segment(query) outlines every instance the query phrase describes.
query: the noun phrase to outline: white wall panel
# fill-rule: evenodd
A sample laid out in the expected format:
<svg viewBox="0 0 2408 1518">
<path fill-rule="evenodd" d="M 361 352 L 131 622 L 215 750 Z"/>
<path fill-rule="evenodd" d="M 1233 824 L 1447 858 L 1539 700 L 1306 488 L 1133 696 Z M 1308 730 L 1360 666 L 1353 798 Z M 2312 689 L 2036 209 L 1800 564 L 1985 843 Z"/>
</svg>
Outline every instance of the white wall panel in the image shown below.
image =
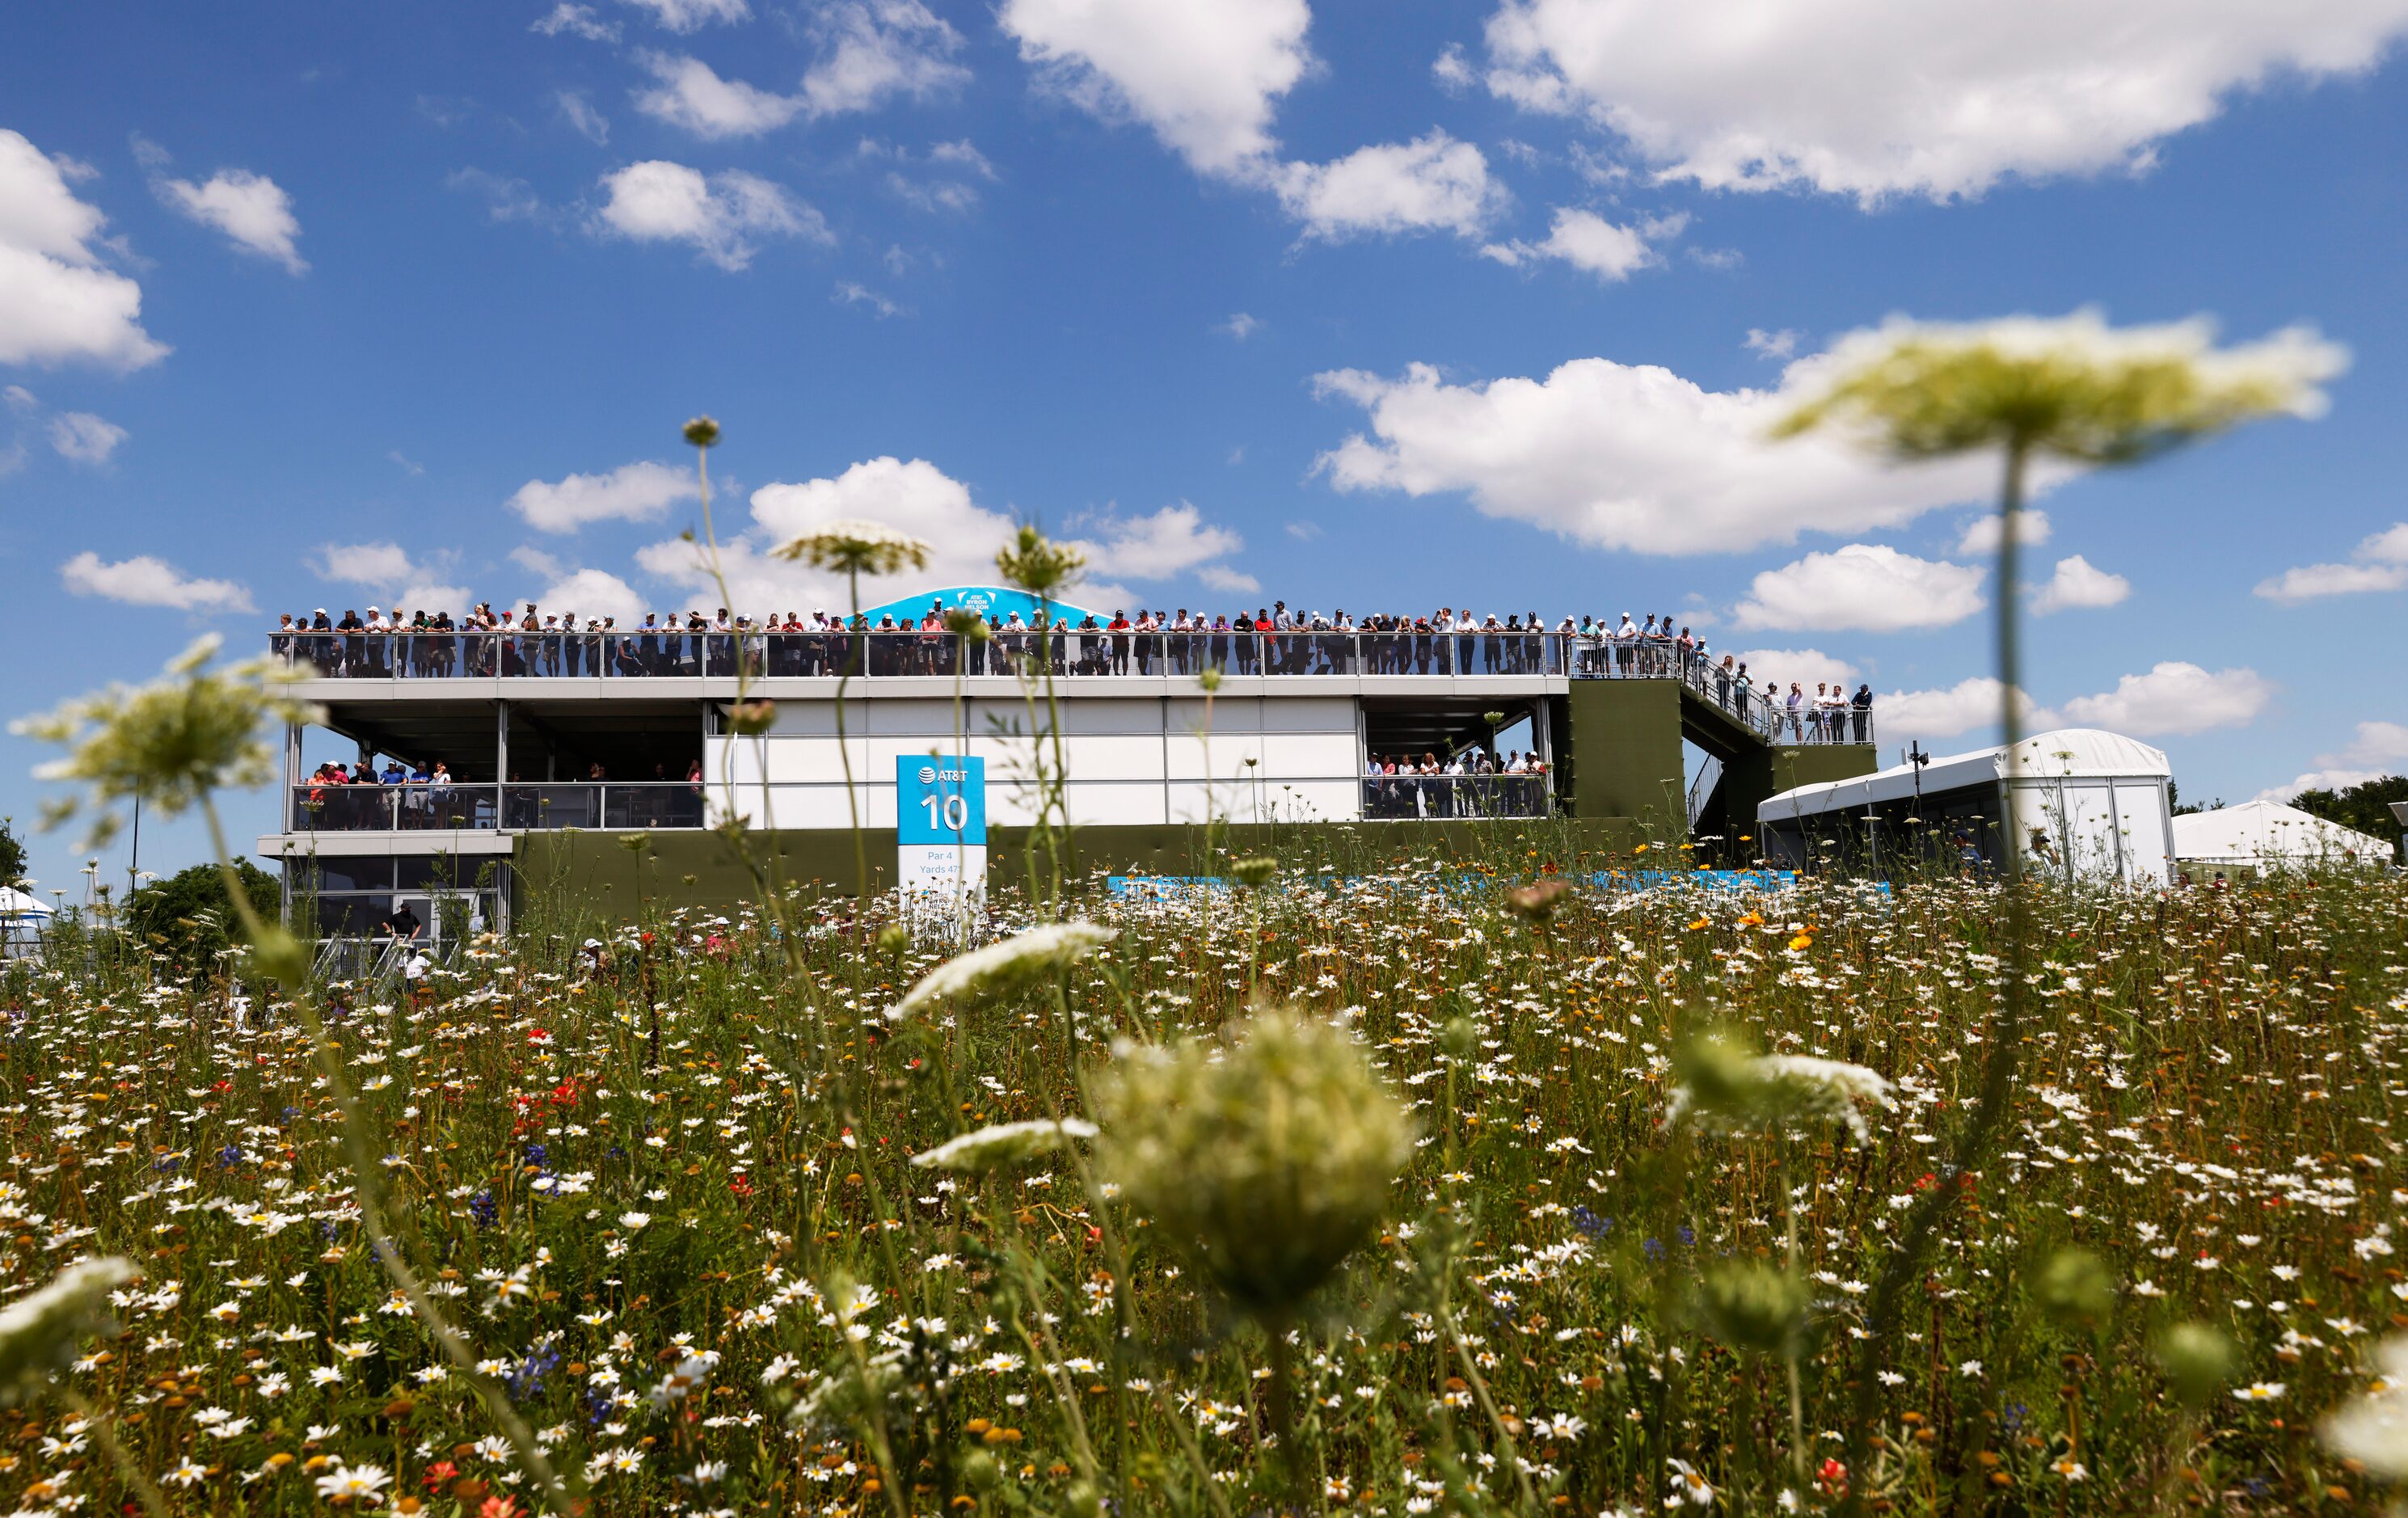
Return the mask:
<svg viewBox="0 0 2408 1518">
<path fill-rule="evenodd" d="M 1261 730 L 1263 699 L 1247 697 L 1214 701 L 1209 704 L 1201 698 L 1171 698 L 1168 703 L 1167 725 L 1173 738 L 1209 731 L 1214 734 L 1254 732 Z"/>
<path fill-rule="evenodd" d="M 1158 824 L 1164 820 L 1163 793 L 1160 782 L 1105 783 L 1074 783 L 1067 788 L 1065 799 L 1074 826 Z"/>
<path fill-rule="evenodd" d="M 1196 737 L 1172 734 L 1168 742 L 1168 775 L 1174 780 L 1200 780 L 1210 775 L 1223 779 L 1250 774 L 1243 761 L 1250 757 L 1261 764 L 1263 738 L 1260 734 L 1218 732 L 1211 736 L 1209 744 Z"/>
<path fill-rule="evenodd" d="M 1343 733 L 1351 738 L 1356 731 L 1354 702 L 1350 698 L 1262 698 L 1260 724 L 1265 732 L 1305 732 Z"/>
<path fill-rule="evenodd" d="M 1200 824 L 1216 816 L 1232 823 L 1251 823 L 1258 820 L 1254 786 L 1243 783 L 1223 783 L 1208 788 L 1203 782 L 1172 780 L 1168 786 L 1171 820 L 1175 823 Z"/>
<path fill-rule="evenodd" d="M 1261 766 L 1267 780 L 1352 777 L 1360 769 L 1357 738 L 1351 729 L 1342 734 L 1296 733 L 1267 734 L 1262 740 Z"/>
<path fill-rule="evenodd" d="M 836 730 L 836 702 L 793 700 L 777 703 L 768 735 L 780 737 L 810 737 L 833 736 Z M 868 732 L 870 702 L 854 695 L 845 702 L 845 730 L 849 737 Z"/>
</svg>

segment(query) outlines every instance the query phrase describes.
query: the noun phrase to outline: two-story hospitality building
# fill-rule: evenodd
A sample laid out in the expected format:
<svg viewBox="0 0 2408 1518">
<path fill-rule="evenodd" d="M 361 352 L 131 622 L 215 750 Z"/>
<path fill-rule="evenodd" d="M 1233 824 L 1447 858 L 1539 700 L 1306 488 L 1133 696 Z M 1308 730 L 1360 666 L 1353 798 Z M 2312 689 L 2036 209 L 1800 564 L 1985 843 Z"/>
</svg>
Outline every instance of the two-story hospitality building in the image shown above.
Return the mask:
<svg viewBox="0 0 2408 1518">
<path fill-rule="evenodd" d="M 334 784 L 304 772 L 302 732 L 289 733 L 281 827 L 256 841 L 327 933 L 367 932 L 403 903 L 434 931 L 507 920 L 526 891 L 545 886 L 685 900 L 734 900 L 748 883 L 725 841 L 707 830 L 731 811 L 772 840 L 787 877 L 856 889 L 853 827 L 867 829 L 871 889 L 893 883 L 898 756 L 962 753 L 984 758 L 986 809 L 1008 873 L 1013 832 L 1033 817 L 1035 754 L 1059 755 L 1081 861 L 1141 874 L 1202 874 L 1201 824 L 1219 818 L 1241 839 L 1265 827 L 1358 824 L 1466 838 L 1465 830 L 1555 819 L 1592 840 L 1749 832 L 1758 801 L 1779 790 L 1871 771 L 1871 734 L 1863 713 L 1796 713 L 1668 642 L 1586 640 L 1563 633 L 1115 633 L 1071 626 L 1042 632 L 1006 625 L 985 640 L 919 632 L 768 632 L 736 627 L 604 632 L 296 633 L 278 638 L 306 696 L 368 769 L 425 776 L 397 784 Z M 972 589 L 939 594 L 998 616 L 1011 592 Z M 738 700 L 769 703 L 763 723 L 736 720 Z M 1684 740 L 1709 756 L 1702 775 L 1684 775 Z M 620 838 L 642 833 L 651 874 Z"/>
</svg>

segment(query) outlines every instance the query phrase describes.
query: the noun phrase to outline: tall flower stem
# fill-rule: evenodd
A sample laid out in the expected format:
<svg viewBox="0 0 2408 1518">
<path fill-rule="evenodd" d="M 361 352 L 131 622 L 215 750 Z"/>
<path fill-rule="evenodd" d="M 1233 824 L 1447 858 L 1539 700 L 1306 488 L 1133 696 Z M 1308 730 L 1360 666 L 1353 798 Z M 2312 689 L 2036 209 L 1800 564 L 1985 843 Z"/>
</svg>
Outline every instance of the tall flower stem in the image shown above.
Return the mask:
<svg viewBox="0 0 2408 1518">
<path fill-rule="evenodd" d="M 2013 781 L 2019 771 L 2020 715 L 2018 710 L 2020 661 L 2017 601 L 2018 538 L 2030 442 L 2018 435 L 2008 440 L 2001 491 L 1997 659 L 2001 685 L 2001 737 L 2006 746 L 2008 798 L 2000 822 L 2007 898 L 2005 979 L 2000 1010 L 1987 1040 L 1982 1085 L 1974 1112 L 1959 1138 L 1950 1167 L 1956 1177 L 1969 1177 L 1982 1167 L 2010 1104 L 2027 992 L 2023 981 L 2030 935 L 2029 904 L 2014 831 Z M 1903 1325 L 1901 1310 L 1906 1293 L 1921 1269 L 1942 1215 L 1955 1200 L 1956 1186 L 1939 1184 L 1925 1193 L 1909 1216 L 1899 1243 L 1876 1283 L 1868 1312 L 1869 1332 L 1857 1355 L 1851 1413 L 1846 1431 L 1846 1464 L 1853 1479 L 1847 1511 L 1863 1511 L 1862 1478 L 1877 1408 L 1880 1363 Z"/>
<path fill-rule="evenodd" d="M 110 1419 L 73 1387 L 62 1386 L 59 1391 L 60 1398 L 83 1420 L 108 1456 L 120 1476 L 135 1494 L 148 1518 L 169 1518 L 163 1495 L 117 1438 Z"/>
</svg>

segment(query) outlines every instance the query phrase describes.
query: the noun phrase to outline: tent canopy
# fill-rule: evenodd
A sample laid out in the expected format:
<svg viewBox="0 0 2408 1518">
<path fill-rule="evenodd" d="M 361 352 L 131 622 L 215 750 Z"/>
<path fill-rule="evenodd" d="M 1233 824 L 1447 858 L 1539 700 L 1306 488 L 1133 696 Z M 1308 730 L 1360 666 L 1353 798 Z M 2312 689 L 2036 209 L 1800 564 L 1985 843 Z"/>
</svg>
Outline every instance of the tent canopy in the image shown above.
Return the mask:
<svg viewBox="0 0 2408 1518">
<path fill-rule="evenodd" d="M 982 613 L 992 625 L 1001 625 L 1016 611 L 1025 623 L 1034 624 L 1040 604 L 1037 598 L 1016 589 L 990 586 L 955 586 L 902 596 L 862 610 L 873 627 L 882 617 L 891 615 L 906 625 L 915 625 L 935 603 L 949 610 L 965 607 Z M 1109 620 L 1109 613 L 1097 614 L 1058 598 L 1052 603 L 1053 614 L 1074 626 L 1092 613 L 1101 622 Z"/>
<path fill-rule="evenodd" d="M 1913 764 L 1903 764 L 1850 780 L 1799 787 L 1773 796 L 1759 806 L 1759 819 L 1785 819 L 1940 793 L 1971 785 L 1994 783 L 2009 773 L 2007 747 L 1999 745 L 1951 756 L 1934 756 L 1924 766 L 1918 782 Z M 2067 727 L 2035 735 L 2017 745 L 2022 779 L 2120 777 L 2169 779 L 2172 767 L 2164 752 L 2110 731 Z"/>
<path fill-rule="evenodd" d="M 27 893 L 11 887 L 0 887 L 0 919 L 45 922 L 53 916 L 53 909 Z"/>
<path fill-rule="evenodd" d="M 2184 862 L 2243 865 L 2324 861 L 2387 862 L 2393 853 L 2389 843 L 2281 803 L 2260 800 L 2173 818 L 2174 855 Z"/>
</svg>

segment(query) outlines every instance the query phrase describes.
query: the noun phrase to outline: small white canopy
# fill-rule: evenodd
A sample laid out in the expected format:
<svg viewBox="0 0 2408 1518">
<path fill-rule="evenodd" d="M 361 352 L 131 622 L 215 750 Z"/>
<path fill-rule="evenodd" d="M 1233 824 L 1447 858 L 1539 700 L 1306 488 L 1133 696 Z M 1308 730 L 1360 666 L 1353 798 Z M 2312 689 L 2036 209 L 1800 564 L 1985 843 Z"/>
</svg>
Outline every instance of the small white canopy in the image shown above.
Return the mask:
<svg viewBox="0 0 2408 1518">
<path fill-rule="evenodd" d="M 2186 864 L 2251 866 L 2275 864 L 2340 863 L 2384 864 L 2393 855 L 2389 843 L 2278 802 L 2259 800 L 2173 818 L 2172 826 L 2175 856 Z"/>
<path fill-rule="evenodd" d="M 1951 756 L 1933 757 L 1924 767 L 1918 783 L 1913 764 L 1903 764 L 1846 780 L 1804 786 L 1779 794 L 1760 805 L 1759 819 L 1768 822 L 1850 809 L 1922 795 L 1929 795 L 1978 783 L 1993 783 L 2009 774 L 2007 747 L 1999 745 Z M 2118 734 L 2098 729 L 2067 728 L 2033 735 L 2019 743 L 2019 774 L 2023 780 L 2081 778 L 2170 778 L 2171 765 L 2164 752 Z"/>
<path fill-rule="evenodd" d="M 37 925 L 46 924 L 53 915 L 53 909 L 26 892 L 10 887 L 0 887 L 0 920 L 23 922 L 30 921 Z"/>
</svg>

